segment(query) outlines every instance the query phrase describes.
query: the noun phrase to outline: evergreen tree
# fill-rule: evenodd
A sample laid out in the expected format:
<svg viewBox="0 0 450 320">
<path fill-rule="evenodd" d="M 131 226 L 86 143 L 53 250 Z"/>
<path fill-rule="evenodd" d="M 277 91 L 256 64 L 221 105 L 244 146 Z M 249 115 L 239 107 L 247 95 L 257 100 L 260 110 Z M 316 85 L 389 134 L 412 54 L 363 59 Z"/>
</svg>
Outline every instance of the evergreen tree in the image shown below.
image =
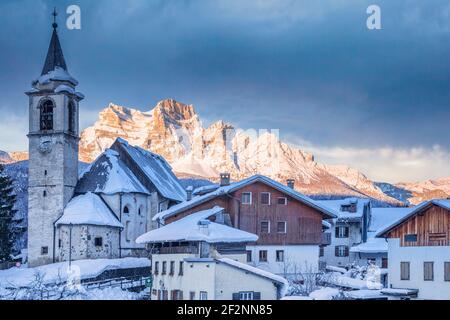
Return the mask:
<svg viewBox="0 0 450 320">
<path fill-rule="evenodd" d="M 13 186 L 12 181 L 4 172 L 4 167 L 0 163 L 0 262 L 5 261 L 9 261 L 13 243 L 14 241 L 14 233 L 12 229 L 13 218 L 16 212 L 14 205 L 16 200 L 16 196 L 13 191 Z"/>
</svg>

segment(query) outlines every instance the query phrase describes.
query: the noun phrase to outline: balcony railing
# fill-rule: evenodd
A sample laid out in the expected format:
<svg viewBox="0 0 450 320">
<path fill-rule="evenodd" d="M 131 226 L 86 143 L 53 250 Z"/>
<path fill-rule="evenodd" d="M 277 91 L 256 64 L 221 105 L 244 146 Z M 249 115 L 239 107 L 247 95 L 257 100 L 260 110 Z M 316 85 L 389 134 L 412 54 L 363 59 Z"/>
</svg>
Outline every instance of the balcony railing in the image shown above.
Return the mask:
<svg viewBox="0 0 450 320">
<path fill-rule="evenodd" d="M 194 254 L 198 253 L 198 248 L 194 246 L 181 246 L 179 247 L 167 247 L 155 248 L 152 250 L 152 254 Z"/>
</svg>

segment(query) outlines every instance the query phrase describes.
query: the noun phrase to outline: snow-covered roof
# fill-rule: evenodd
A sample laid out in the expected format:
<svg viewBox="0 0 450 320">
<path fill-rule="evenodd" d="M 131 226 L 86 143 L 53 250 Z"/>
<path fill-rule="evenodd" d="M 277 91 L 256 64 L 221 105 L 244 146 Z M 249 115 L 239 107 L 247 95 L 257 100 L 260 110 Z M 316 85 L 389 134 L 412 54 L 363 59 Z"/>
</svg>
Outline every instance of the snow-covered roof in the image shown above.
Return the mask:
<svg viewBox="0 0 450 320">
<path fill-rule="evenodd" d="M 70 275 L 69 262 L 62 262 L 31 268 L 13 268 L 5 270 L 0 270 L 0 288 L 4 287 L 17 286 L 28 286 L 35 280 L 36 274 L 41 274 L 43 277 L 43 282 L 46 284 L 61 281 L 65 282 Z M 105 259 L 83 260 L 72 261 L 71 264 L 79 273 L 80 280 L 94 278 L 109 270 L 136 268 L 142 268 L 146 267 L 150 268 L 151 264 L 150 260 L 146 258 L 131 258 L 113 259 Z"/>
<path fill-rule="evenodd" d="M 450 211 L 450 199 L 436 199 L 434 200 L 425 201 L 415 207 L 409 209 L 411 210 L 399 218 L 391 222 L 387 223 L 378 229 L 375 234 L 375 237 L 382 237 L 386 233 L 410 218 L 428 208 L 433 205 L 436 205 Z"/>
<path fill-rule="evenodd" d="M 123 226 L 119 220 L 115 216 L 100 197 L 93 193 L 89 192 L 87 193 L 73 198 L 67 205 L 62 216 L 55 223 L 56 226 L 63 225 L 88 225 L 105 226 L 123 228 Z"/>
<path fill-rule="evenodd" d="M 286 292 L 288 285 L 288 281 L 284 278 L 267 271 L 254 267 L 244 263 L 238 262 L 238 261 L 227 258 L 220 258 L 215 260 L 225 264 L 254 274 L 271 280 L 276 282 L 282 285 L 281 291 L 281 295 L 284 296 Z"/>
<path fill-rule="evenodd" d="M 370 203 L 370 199 L 354 198 L 345 198 L 347 199 L 333 200 L 322 200 L 316 201 L 323 206 L 336 213 L 338 220 L 359 220 L 363 217 L 364 211 L 364 207 Z M 351 203 L 356 203 L 356 212 L 352 212 L 342 211 L 342 206 L 353 204 Z"/>
<path fill-rule="evenodd" d="M 191 241 L 204 241 L 210 243 L 254 242 L 258 240 L 257 235 L 233 228 L 223 224 L 212 222 L 207 219 L 222 212 L 224 209 L 216 206 L 212 209 L 196 212 L 181 219 L 166 225 L 158 229 L 155 229 L 137 238 L 136 242 L 141 244 L 146 243 L 159 243 L 168 242 Z"/>
<path fill-rule="evenodd" d="M 34 83 L 39 83 L 40 85 L 44 85 L 50 83 L 50 81 L 55 81 L 68 82 L 75 86 L 79 85 L 78 84 L 78 81 L 71 76 L 67 71 L 57 66 L 55 69 L 44 74 L 34 81 Z"/>
<path fill-rule="evenodd" d="M 95 160 L 84 172 L 77 184 L 76 193 L 84 193 L 89 192 L 109 194 L 122 193 L 136 193 L 151 194 L 140 182 L 130 169 L 125 164 L 120 158 L 119 154 L 115 150 L 108 149 Z"/>
<path fill-rule="evenodd" d="M 197 196 L 188 201 L 183 202 L 157 214 L 153 219 L 155 221 L 161 219 L 161 220 L 198 205 L 214 198 L 231 193 L 241 188 L 256 182 L 260 182 L 270 186 L 287 195 L 307 205 L 316 209 L 326 216 L 326 218 L 335 218 L 336 216 L 333 211 L 319 202 L 312 199 L 274 180 L 262 175 L 255 175 L 248 178 L 231 184 L 227 186 L 223 186 L 218 188 L 212 192 Z"/>
<path fill-rule="evenodd" d="M 410 208 L 400 208 L 372 208 L 371 218 L 368 229 L 368 237 L 367 242 L 358 245 L 351 248 L 349 252 L 358 253 L 387 253 L 388 249 L 388 245 L 385 239 L 379 238 L 375 238 L 375 234 L 380 230 L 380 228 L 400 219 L 409 213 L 414 209 Z"/>
<path fill-rule="evenodd" d="M 140 170 L 142 174 L 146 176 L 161 194 L 165 198 L 180 202 L 186 200 L 186 193 L 176 176 L 174 174 L 171 167 L 163 157 L 159 155 L 136 146 L 132 146 L 126 141 L 124 139 L 118 138 L 111 148 L 117 151 L 123 150 L 128 154 L 130 158 Z"/>
<path fill-rule="evenodd" d="M 62 85 L 64 84 L 60 85 L 55 89 L 55 93 L 59 93 L 64 92 L 75 95 L 79 98 L 82 99 L 84 99 L 85 96 L 82 93 L 78 92 L 73 88 L 67 85 Z"/>
</svg>

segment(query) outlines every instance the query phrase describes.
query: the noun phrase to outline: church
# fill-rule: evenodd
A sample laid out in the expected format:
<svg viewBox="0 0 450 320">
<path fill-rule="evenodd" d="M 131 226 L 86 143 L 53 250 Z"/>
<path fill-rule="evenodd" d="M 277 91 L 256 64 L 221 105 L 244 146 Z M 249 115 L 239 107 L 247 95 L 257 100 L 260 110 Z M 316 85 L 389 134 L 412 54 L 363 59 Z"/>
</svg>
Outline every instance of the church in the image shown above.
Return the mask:
<svg viewBox="0 0 450 320">
<path fill-rule="evenodd" d="M 69 260 L 107 258 L 116 258 L 145 255 L 145 246 L 135 243 L 136 238 L 154 228 L 153 216 L 186 199 L 186 193 L 167 162 L 160 156 L 140 148 L 132 146 L 122 139 L 117 139 L 114 144 L 85 169 L 79 173 L 78 149 L 79 145 L 79 105 L 85 96 L 76 90 L 78 82 L 69 74 L 57 32 L 58 25 L 54 20 L 52 37 L 43 69 L 40 77 L 32 83 L 32 89 L 25 93 L 29 98 L 29 178 L 28 201 L 28 265 L 31 267 Z"/>
</svg>

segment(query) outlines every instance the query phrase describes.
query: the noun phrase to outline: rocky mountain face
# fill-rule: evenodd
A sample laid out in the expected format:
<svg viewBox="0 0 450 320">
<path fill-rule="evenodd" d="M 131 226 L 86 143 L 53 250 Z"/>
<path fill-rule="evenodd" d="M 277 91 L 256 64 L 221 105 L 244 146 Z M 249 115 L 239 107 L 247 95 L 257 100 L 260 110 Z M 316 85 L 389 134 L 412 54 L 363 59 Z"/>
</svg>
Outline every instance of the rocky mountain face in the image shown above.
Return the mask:
<svg viewBox="0 0 450 320">
<path fill-rule="evenodd" d="M 369 196 L 384 202 L 399 203 L 398 200 L 387 195 L 377 186 L 361 173 L 354 169 L 343 166 L 329 166 L 315 162 L 313 155 L 282 142 L 273 132 L 255 132 L 238 130 L 229 123 L 218 121 L 205 129 L 192 105 L 186 105 L 171 99 L 159 102 L 153 110 L 145 112 L 111 104 L 100 113 L 99 120 L 92 126 L 82 132 L 80 146 L 80 161 L 90 162 L 113 143 L 117 137 L 122 137 L 131 143 L 160 154 L 166 158 L 179 176 L 217 180 L 220 172 L 230 172 L 233 179 L 241 179 L 257 173 L 263 174 L 284 183 L 288 179 L 295 179 L 297 190 L 310 195 L 323 197 L 358 196 Z"/>
<path fill-rule="evenodd" d="M 277 135 L 271 132 L 262 132 L 242 131 L 223 121 L 219 121 L 205 128 L 192 105 L 187 105 L 168 98 L 158 103 L 154 109 L 146 112 L 112 104 L 100 112 L 98 122 L 81 132 L 80 151 L 80 161 L 88 163 L 92 161 L 114 142 L 117 137 L 125 138 L 130 143 L 160 154 L 166 158 L 180 178 L 206 179 L 217 181 L 220 172 L 230 172 L 234 180 L 241 179 L 257 173 L 263 174 L 283 183 L 288 179 L 295 179 L 295 188 L 303 193 L 320 198 L 333 198 L 347 196 L 368 196 L 383 202 L 394 204 L 416 204 L 431 198 L 450 198 L 450 178 L 413 183 L 401 183 L 396 185 L 373 182 L 356 169 L 342 165 L 329 165 L 317 163 L 313 155 L 298 148 L 282 142 Z M 26 159 L 28 155 L 24 152 L 9 153 L 0 152 L 0 163 L 12 163 Z"/>
</svg>

